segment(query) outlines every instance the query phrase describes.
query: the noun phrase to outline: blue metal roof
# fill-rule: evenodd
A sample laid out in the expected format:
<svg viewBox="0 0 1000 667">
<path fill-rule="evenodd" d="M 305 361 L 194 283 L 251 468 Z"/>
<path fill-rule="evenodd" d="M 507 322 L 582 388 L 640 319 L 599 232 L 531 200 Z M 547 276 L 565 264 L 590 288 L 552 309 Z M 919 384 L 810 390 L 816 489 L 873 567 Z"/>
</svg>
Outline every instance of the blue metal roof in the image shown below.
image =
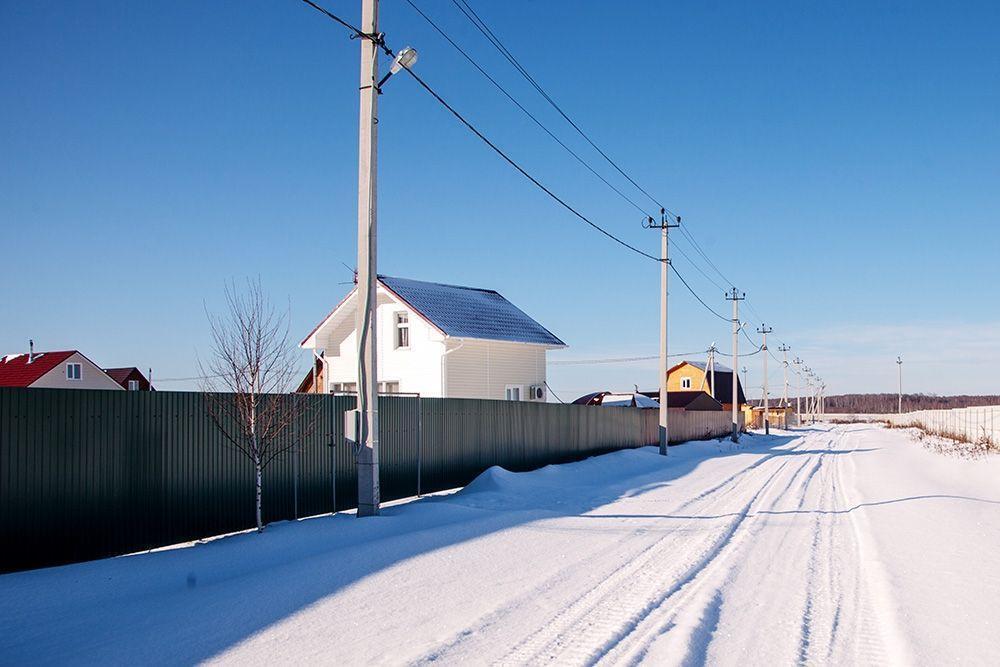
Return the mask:
<svg viewBox="0 0 1000 667">
<path fill-rule="evenodd" d="M 708 370 L 708 365 L 706 361 L 693 361 L 687 360 L 684 362 L 702 370 Z M 716 363 L 715 368 L 716 372 L 721 372 L 728 373 L 732 372 L 732 369 L 720 363 Z"/>
<path fill-rule="evenodd" d="M 383 276 L 378 276 L 383 285 L 400 297 L 448 336 L 560 346 L 566 344 L 494 290 L 473 288 Z"/>
</svg>

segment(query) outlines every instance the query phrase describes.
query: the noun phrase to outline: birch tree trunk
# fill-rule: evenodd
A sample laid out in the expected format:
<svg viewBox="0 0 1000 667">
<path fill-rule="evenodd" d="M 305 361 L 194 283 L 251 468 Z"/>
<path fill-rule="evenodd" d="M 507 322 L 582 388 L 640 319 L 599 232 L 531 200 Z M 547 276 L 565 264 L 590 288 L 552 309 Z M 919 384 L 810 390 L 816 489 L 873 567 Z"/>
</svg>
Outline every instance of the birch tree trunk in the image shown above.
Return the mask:
<svg viewBox="0 0 1000 667">
<path fill-rule="evenodd" d="M 255 461 L 255 477 L 256 499 L 256 522 L 258 534 L 263 531 L 262 514 L 262 468 L 259 456 Z"/>
</svg>

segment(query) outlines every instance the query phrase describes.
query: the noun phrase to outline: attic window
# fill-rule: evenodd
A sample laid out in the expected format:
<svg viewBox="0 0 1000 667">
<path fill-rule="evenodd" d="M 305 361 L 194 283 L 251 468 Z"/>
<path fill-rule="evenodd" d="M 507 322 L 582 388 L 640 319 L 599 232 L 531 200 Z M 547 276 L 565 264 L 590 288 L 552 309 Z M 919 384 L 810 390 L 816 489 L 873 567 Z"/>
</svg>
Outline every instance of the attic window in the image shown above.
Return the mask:
<svg viewBox="0 0 1000 667">
<path fill-rule="evenodd" d="M 127 385 L 128 383 L 128 391 L 139 391 L 139 380 L 129 379 Z"/>
<path fill-rule="evenodd" d="M 692 379 L 689 377 L 682 377 L 681 380 L 681 389 L 691 389 L 692 385 Z"/>
<path fill-rule="evenodd" d="M 66 366 L 66 376 L 67 380 L 81 380 L 82 373 L 81 372 L 81 363 L 67 363 Z"/>
<path fill-rule="evenodd" d="M 395 348 L 409 348 L 409 337 L 408 312 L 397 312 L 395 315 Z"/>
</svg>

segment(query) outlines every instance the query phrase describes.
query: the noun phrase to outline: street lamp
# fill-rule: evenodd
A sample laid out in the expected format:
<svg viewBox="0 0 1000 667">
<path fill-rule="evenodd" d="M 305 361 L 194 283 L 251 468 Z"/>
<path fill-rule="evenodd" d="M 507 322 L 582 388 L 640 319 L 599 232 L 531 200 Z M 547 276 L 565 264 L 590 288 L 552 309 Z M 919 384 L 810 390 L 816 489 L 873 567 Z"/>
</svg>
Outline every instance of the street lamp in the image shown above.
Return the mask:
<svg viewBox="0 0 1000 667">
<path fill-rule="evenodd" d="M 379 88 L 393 75 L 397 73 L 404 68 L 409 69 L 418 61 L 418 54 L 417 50 L 411 47 L 407 46 L 397 53 L 390 67 L 389 71 L 379 82 L 377 87 Z"/>
</svg>

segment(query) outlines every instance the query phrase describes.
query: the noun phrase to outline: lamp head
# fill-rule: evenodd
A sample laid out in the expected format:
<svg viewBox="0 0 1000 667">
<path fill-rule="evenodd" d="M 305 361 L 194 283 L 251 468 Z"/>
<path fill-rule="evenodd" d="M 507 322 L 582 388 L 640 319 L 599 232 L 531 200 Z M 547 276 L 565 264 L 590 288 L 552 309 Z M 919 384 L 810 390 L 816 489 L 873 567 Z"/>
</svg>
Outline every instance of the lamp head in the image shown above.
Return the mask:
<svg viewBox="0 0 1000 667">
<path fill-rule="evenodd" d="M 416 49 L 408 46 L 398 52 L 390 67 L 390 73 L 395 74 L 403 68 L 409 69 L 417 62 L 418 56 Z"/>
</svg>

